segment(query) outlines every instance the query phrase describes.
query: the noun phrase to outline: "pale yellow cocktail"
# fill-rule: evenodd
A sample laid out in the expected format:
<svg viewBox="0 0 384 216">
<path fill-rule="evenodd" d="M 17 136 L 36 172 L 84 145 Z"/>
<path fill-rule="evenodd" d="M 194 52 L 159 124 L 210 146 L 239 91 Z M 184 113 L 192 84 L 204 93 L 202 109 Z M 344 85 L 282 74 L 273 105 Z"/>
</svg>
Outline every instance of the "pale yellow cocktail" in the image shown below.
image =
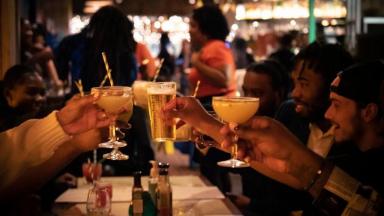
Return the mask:
<svg viewBox="0 0 384 216">
<path fill-rule="evenodd" d="M 233 97 L 229 98 L 223 97 L 214 97 L 212 104 L 214 109 L 216 113 L 223 121 L 228 122 L 236 123 L 240 124 L 245 122 L 251 118 L 255 114 L 258 109 L 259 105 L 259 98 L 239 97 Z"/>
<path fill-rule="evenodd" d="M 96 102 L 97 105 L 103 109 L 106 113 L 111 115 L 118 114 L 124 110 L 123 114 L 120 114 L 119 119 L 123 118 L 124 122 L 128 123 L 133 111 L 133 99 L 132 90 L 130 87 L 120 86 L 109 86 L 105 87 L 95 87 L 91 89 L 91 93 L 98 96 L 99 98 Z M 126 143 L 122 140 L 118 140 L 115 132 L 116 128 L 115 126 L 115 122 L 110 124 L 109 133 L 110 131 L 109 139 L 107 142 L 101 143 L 100 142 L 99 147 L 108 148 L 113 148 L 114 150 L 110 153 L 104 155 L 104 158 L 115 160 L 125 160 L 129 158 L 118 150 L 118 148 L 126 146 Z"/>
<path fill-rule="evenodd" d="M 235 123 L 240 124 L 244 123 L 250 119 L 254 115 L 255 115 L 259 107 L 259 98 L 245 97 L 213 97 L 212 104 L 214 110 L 218 116 L 220 118 L 224 121 L 228 123 Z M 250 166 L 244 162 L 237 159 L 237 135 L 235 135 L 235 144 L 234 142 L 231 150 L 232 158 L 229 160 L 218 162 L 218 165 L 221 166 L 234 168 L 241 167 L 245 167 Z"/>
</svg>

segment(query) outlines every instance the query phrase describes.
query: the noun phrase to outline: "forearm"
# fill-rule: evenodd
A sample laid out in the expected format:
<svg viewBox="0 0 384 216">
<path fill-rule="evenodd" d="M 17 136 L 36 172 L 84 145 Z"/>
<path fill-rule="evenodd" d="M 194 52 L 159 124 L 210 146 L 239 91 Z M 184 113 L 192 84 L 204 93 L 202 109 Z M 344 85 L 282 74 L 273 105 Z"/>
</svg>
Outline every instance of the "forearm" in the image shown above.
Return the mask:
<svg viewBox="0 0 384 216">
<path fill-rule="evenodd" d="M 197 61 L 193 63 L 193 65 L 199 72 L 202 76 L 218 87 L 225 88 L 228 86 L 228 78 L 229 76 L 227 71 L 229 70 L 226 68 L 222 70 L 211 67 L 207 65 L 200 61 Z"/>
<path fill-rule="evenodd" d="M 39 190 L 42 186 L 59 172 L 63 168 L 71 161 L 79 155 L 81 151 L 75 147 L 75 143 L 69 141 L 59 147 L 53 156 L 48 160 L 40 165 L 34 166 L 28 169 L 24 172 L 15 180 L 8 186 L 0 191 L 0 201 L 4 202 L 9 201 L 11 202 L 14 198 L 22 196 L 24 194 L 35 192 Z"/>
<path fill-rule="evenodd" d="M 333 168 L 333 164 L 325 160 L 311 151 L 307 150 L 300 153 L 300 152 L 294 157 L 289 161 L 288 169 L 288 173 L 298 179 L 299 179 L 302 185 L 301 188 L 307 190 L 315 199 L 321 191 L 328 180 Z M 296 159 L 300 157 L 300 160 Z"/>
<path fill-rule="evenodd" d="M 199 132 L 207 135 L 213 139 L 218 143 L 221 143 L 224 139 L 221 133 L 220 134 L 220 130 L 224 125 L 224 124 L 213 117 L 212 116 L 208 116 L 203 120 L 205 121 L 200 121 L 197 127 L 197 128 L 199 131 Z"/>
</svg>

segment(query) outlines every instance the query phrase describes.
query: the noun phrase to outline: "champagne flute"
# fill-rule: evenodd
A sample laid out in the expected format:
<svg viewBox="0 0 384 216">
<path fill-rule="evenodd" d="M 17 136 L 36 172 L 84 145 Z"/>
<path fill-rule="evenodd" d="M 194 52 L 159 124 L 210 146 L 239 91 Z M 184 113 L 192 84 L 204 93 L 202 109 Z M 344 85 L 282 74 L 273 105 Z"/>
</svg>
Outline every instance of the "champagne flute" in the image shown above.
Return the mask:
<svg viewBox="0 0 384 216">
<path fill-rule="evenodd" d="M 100 107 L 104 109 L 106 113 L 112 115 L 117 114 L 123 109 L 125 109 L 126 113 L 124 113 L 124 119 L 129 120 L 132 114 L 133 110 L 133 100 L 132 91 L 130 87 L 120 86 L 107 86 L 105 87 L 95 87 L 91 89 L 91 93 L 96 95 L 100 95 L 99 99 L 96 102 Z M 120 152 L 117 148 L 123 147 L 127 145 L 125 141 L 119 139 L 116 135 L 116 122 L 112 122 L 109 127 L 109 141 L 99 144 L 99 147 L 106 148 L 113 148 L 112 152 L 107 154 L 103 155 L 104 158 L 114 160 L 127 160 L 129 156 Z"/>
<path fill-rule="evenodd" d="M 259 105 L 259 98 L 245 97 L 228 97 L 222 96 L 224 97 L 213 97 L 212 104 L 215 111 L 219 118 L 228 123 L 235 123 L 239 124 L 244 123 L 248 120 L 257 112 Z M 219 166 L 234 168 L 248 167 L 249 165 L 248 163 L 241 161 L 237 159 L 237 143 L 238 137 L 235 133 L 234 142 L 231 149 L 231 159 L 224 161 L 217 162 Z"/>
</svg>

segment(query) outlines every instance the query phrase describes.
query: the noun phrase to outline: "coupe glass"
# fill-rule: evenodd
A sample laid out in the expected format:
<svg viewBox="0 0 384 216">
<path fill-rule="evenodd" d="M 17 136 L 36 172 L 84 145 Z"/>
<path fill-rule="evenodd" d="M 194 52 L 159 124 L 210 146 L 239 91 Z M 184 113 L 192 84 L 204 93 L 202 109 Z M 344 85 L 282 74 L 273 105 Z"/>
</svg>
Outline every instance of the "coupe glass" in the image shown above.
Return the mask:
<svg viewBox="0 0 384 216">
<path fill-rule="evenodd" d="M 244 123 L 248 120 L 257 112 L 259 105 L 259 98 L 245 97 L 228 97 L 222 96 L 224 97 L 213 97 L 212 104 L 214 110 L 220 119 L 221 118 L 224 122 L 231 123 L 235 123 L 239 124 Z M 248 167 L 249 165 L 248 163 L 241 161 L 237 159 L 237 143 L 238 137 L 235 133 L 234 142 L 231 149 L 231 159 L 224 161 L 218 162 L 219 167 L 220 166 L 234 168 Z"/>
<path fill-rule="evenodd" d="M 102 108 L 103 108 L 108 115 L 112 115 L 120 113 L 123 108 L 126 112 L 122 114 L 124 116 L 124 120 L 127 121 L 129 120 L 132 114 L 133 110 L 133 100 L 132 91 L 130 87 L 120 86 L 108 86 L 104 87 L 95 87 L 91 89 L 91 93 L 100 96 L 96 103 Z M 109 127 L 109 141 L 99 144 L 99 147 L 106 148 L 113 148 L 112 152 L 103 155 L 104 158 L 114 160 L 127 160 L 129 156 L 120 152 L 119 148 L 127 145 L 124 140 L 120 140 L 116 135 L 116 122 L 112 122 Z"/>
</svg>

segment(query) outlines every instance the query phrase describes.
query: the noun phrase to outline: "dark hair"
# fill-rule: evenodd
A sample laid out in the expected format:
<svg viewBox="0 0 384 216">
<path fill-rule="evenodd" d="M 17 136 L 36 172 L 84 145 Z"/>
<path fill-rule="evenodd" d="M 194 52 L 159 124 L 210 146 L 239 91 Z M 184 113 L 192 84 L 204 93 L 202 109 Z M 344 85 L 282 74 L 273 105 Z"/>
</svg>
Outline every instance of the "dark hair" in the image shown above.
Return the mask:
<svg viewBox="0 0 384 216">
<path fill-rule="evenodd" d="M 31 67 L 24 65 L 19 64 L 13 66 L 6 71 L 3 81 L 3 91 L 6 91 L 12 89 L 14 86 L 23 82 L 25 75 L 30 74 L 37 74 Z"/>
<path fill-rule="evenodd" d="M 133 24 L 121 10 L 113 6 L 105 6 L 98 10 L 92 17 L 89 24 L 84 32 L 88 38 L 85 50 L 84 62 L 85 64 L 82 71 L 81 76 L 84 86 L 84 90 L 88 91 L 91 87 L 98 86 L 106 73 L 101 53 L 104 52 L 106 53 L 109 65 L 112 70 L 112 76 L 117 85 L 131 85 L 136 76 L 136 64 L 134 59 L 133 38 L 132 32 Z"/>
<path fill-rule="evenodd" d="M 214 6 L 205 6 L 195 9 L 194 9 L 192 17 L 194 21 L 196 21 L 201 32 L 205 35 L 210 39 L 216 39 L 224 41 L 229 33 L 229 29 L 227 21 L 222 12 L 218 7 Z"/>
<path fill-rule="evenodd" d="M 288 33 L 286 33 L 282 35 L 279 39 L 279 44 L 283 47 L 291 47 L 292 45 L 292 43 L 295 37 L 292 32 L 291 34 L 290 32 Z"/>
<path fill-rule="evenodd" d="M 313 42 L 299 52 L 295 59 L 295 66 L 300 61 L 304 61 L 303 68 L 313 69 L 315 73 L 321 74 L 325 82 L 325 85 L 328 87 L 336 76 L 338 72 L 353 64 L 353 59 L 350 53 L 343 48 L 340 44 L 328 44 L 320 42 Z"/>
<path fill-rule="evenodd" d="M 283 65 L 276 61 L 271 59 L 269 59 L 258 63 L 254 63 L 249 66 L 246 70 L 247 72 L 251 72 L 268 75 L 270 77 L 271 83 L 273 89 L 279 91 L 281 95 L 283 100 L 287 98 L 290 86 L 290 79 L 287 71 Z"/>
</svg>

